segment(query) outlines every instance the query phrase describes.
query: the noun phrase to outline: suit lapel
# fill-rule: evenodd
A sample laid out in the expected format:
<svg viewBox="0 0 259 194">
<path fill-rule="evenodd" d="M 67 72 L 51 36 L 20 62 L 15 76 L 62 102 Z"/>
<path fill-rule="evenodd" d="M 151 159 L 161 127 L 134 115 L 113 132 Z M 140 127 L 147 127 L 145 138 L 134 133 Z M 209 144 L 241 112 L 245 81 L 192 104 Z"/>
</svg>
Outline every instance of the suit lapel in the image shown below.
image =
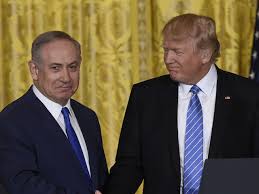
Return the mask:
<svg viewBox="0 0 259 194">
<path fill-rule="evenodd" d="M 225 81 L 225 76 L 224 72 L 217 68 L 218 78 L 217 83 L 217 87 L 215 107 L 214 118 L 211 137 L 209 153 L 209 158 L 216 158 L 221 157 L 224 153 L 224 147 L 222 147 L 222 140 L 224 140 L 224 131 L 227 125 L 228 117 L 230 113 L 232 104 L 232 98 L 226 79 Z M 168 129 L 168 140 L 171 154 L 172 164 L 176 164 L 175 169 L 180 181 L 180 162 L 179 149 L 177 120 L 178 100 L 178 84 L 174 82 L 171 82 L 167 90 L 168 98 L 167 102 L 169 102 L 168 107 L 167 105 L 168 116 L 167 120 L 169 128 Z M 224 84 L 223 82 L 224 79 Z"/>
<path fill-rule="evenodd" d="M 81 130 L 84 137 L 85 142 L 87 147 L 89 157 L 89 161 L 91 174 L 91 178 L 93 182 L 94 188 L 96 187 L 97 183 L 97 163 L 95 154 L 97 153 L 97 152 L 93 146 L 94 145 L 95 145 L 94 141 L 96 141 L 96 139 L 91 132 L 91 130 L 95 130 L 94 126 L 93 125 L 93 121 L 88 118 L 87 115 L 83 114 L 80 112 L 78 107 L 71 101 L 71 105 L 75 114 L 79 125 Z"/>
<path fill-rule="evenodd" d="M 216 98 L 214 116 L 210 145 L 209 152 L 209 158 L 217 158 L 222 157 L 224 153 L 223 154 L 224 149 L 222 146 L 222 142 L 224 139 L 224 131 L 227 125 L 228 117 L 229 113 L 230 114 L 232 102 L 232 97 L 230 92 L 229 94 L 229 88 L 225 79 L 225 77 L 224 72 L 220 70 L 217 68 L 218 75 L 217 86 Z"/>
<path fill-rule="evenodd" d="M 39 117 L 41 121 L 40 123 L 44 126 L 41 126 L 46 132 L 51 133 L 53 133 L 50 135 L 54 135 L 55 138 L 57 138 L 57 143 L 62 143 L 60 142 L 58 141 L 65 141 L 61 144 L 64 144 L 70 148 L 71 146 L 66 136 L 57 122 L 49 112 L 42 102 L 36 97 L 32 90 L 31 88 L 28 93 L 28 97 L 27 99 L 29 104 L 32 104 L 32 106 L 31 106 L 33 113 L 37 116 L 33 119 L 38 120 Z"/>
<path fill-rule="evenodd" d="M 174 164 L 174 169 L 179 180 L 179 182 L 181 177 L 180 174 L 180 159 L 179 152 L 178 133 L 178 122 L 177 118 L 178 104 L 178 83 L 175 82 L 171 80 L 170 81 L 169 87 L 167 87 L 167 93 L 168 99 L 164 101 L 169 103 L 166 108 L 168 113 L 167 115 L 168 131 L 169 135 L 167 136 L 169 144 L 170 155 L 172 160 L 172 164 Z"/>
<path fill-rule="evenodd" d="M 33 115 L 36 115 L 34 122 L 36 122 L 40 117 L 40 122 L 41 124 L 40 129 L 43 129 L 45 134 L 46 132 L 50 138 L 54 139 L 55 143 L 56 141 L 56 146 L 59 146 L 61 151 L 62 150 L 64 151 L 62 152 L 68 156 L 66 157 L 70 159 L 66 161 L 70 167 L 72 166 L 78 170 L 78 175 L 84 179 L 85 179 L 85 176 L 82 170 L 80 163 L 75 154 L 69 141 L 66 136 L 57 122 L 49 112 L 47 109 L 35 95 L 32 90 L 33 89 L 30 89 L 27 94 L 28 94 L 27 99 L 29 104 L 32 104 L 31 108 L 33 112 Z"/>
</svg>

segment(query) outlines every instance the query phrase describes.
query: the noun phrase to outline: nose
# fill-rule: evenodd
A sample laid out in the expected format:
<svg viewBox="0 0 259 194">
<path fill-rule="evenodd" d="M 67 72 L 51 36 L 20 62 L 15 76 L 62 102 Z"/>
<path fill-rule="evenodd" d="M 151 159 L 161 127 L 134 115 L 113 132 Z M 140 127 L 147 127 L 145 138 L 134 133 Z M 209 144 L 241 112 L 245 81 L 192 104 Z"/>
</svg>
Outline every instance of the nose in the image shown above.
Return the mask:
<svg viewBox="0 0 259 194">
<path fill-rule="evenodd" d="M 164 60 L 165 64 L 169 64 L 174 62 L 174 52 L 171 50 L 167 50 L 169 51 L 165 51 L 164 54 Z"/>
<path fill-rule="evenodd" d="M 70 73 L 68 69 L 64 68 L 62 74 L 62 81 L 67 82 L 69 82 L 71 79 Z"/>
</svg>

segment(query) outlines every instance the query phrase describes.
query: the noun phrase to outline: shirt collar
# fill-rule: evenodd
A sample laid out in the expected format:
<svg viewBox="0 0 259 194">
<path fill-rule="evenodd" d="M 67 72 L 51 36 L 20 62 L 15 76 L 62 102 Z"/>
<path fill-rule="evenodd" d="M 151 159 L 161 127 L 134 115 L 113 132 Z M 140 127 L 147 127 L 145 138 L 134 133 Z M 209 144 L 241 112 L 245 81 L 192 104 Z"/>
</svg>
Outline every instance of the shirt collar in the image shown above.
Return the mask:
<svg viewBox="0 0 259 194">
<path fill-rule="evenodd" d="M 55 102 L 54 102 L 45 96 L 39 91 L 35 85 L 34 84 L 32 88 L 33 90 L 33 91 L 36 96 L 44 105 L 55 119 L 57 120 L 60 114 L 63 107 L 59 104 Z M 71 114 L 72 107 L 71 109 L 70 98 L 67 103 L 64 107 L 67 107 L 69 110 Z"/>
<path fill-rule="evenodd" d="M 212 64 L 208 73 L 196 84 L 206 96 L 210 96 L 212 92 L 214 87 L 215 87 L 217 79 L 217 72 L 216 68 L 214 64 Z M 187 96 L 190 90 L 193 85 L 189 85 L 181 83 L 179 85 L 179 92 L 180 92 L 185 96 Z"/>
</svg>

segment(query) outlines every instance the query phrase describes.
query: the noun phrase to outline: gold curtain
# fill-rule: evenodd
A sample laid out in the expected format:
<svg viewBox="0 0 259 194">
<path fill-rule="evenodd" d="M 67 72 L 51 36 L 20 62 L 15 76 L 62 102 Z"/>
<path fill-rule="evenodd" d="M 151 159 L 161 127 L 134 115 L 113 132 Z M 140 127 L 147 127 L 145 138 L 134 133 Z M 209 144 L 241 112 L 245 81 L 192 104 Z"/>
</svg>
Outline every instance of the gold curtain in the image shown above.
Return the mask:
<svg viewBox="0 0 259 194">
<path fill-rule="evenodd" d="M 163 54 L 161 46 L 161 30 L 163 26 L 171 17 L 184 13 L 191 12 L 210 16 L 215 19 L 219 38 L 221 43 L 221 57 L 216 64 L 224 69 L 244 76 L 248 76 L 256 10 L 256 0 L 161 0 L 39 0 L 0 0 L 0 109 L 23 94 L 31 84 L 31 80 L 26 62 L 30 59 L 30 49 L 32 40 L 40 33 L 49 30 L 64 30 L 81 42 L 82 46 L 83 60 L 81 70 L 81 76 L 80 87 L 74 98 L 95 110 L 101 123 L 104 147 L 109 167 L 114 163 L 120 129 L 132 84 L 150 78 L 166 73 L 163 61 Z"/>
</svg>

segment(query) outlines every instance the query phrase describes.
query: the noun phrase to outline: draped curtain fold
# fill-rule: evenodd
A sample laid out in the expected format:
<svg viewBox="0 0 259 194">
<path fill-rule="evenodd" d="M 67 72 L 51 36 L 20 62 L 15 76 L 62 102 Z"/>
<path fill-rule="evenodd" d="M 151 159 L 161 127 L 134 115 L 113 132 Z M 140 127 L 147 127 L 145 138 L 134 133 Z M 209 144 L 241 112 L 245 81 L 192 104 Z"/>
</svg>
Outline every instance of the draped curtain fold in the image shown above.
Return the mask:
<svg viewBox="0 0 259 194">
<path fill-rule="evenodd" d="M 247 77 L 249 70 L 257 0 L 216 0 L 212 1 L 202 0 L 93 0 L 0 0 L 0 109 L 23 94 L 32 83 L 27 65 L 30 55 L 31 43 L 38 34 L 50 30 L 62 30 L 76 38 L 82 45 L 82 60 L 80 87 L 74 98 L 96 111 L 100 121 L 105 151 L 109 167 L 114 163 L 120 130 L 123 118 L 131 88 L 134 83 L 167 73 L 163 61 L 162 39 L 161 31 L 165 23 L 172 17 L 180 14 L 189 12 L 211 16 L 216 22 L 218 36 L 221 43 L 221 56 L 216 64 L 224 69 Z"/>
</svg>

